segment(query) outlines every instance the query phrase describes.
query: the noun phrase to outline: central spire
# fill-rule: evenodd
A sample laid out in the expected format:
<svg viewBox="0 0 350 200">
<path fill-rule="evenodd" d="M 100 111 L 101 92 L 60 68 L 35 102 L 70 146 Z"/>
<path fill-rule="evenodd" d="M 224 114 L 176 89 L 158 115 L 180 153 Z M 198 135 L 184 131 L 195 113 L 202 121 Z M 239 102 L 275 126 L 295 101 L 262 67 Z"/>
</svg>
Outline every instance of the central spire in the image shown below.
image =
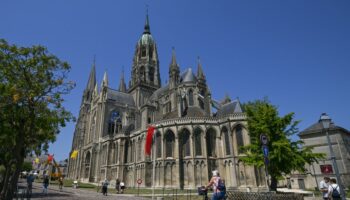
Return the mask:
<svg viewBox="0 0 350 200">
<path fill-rule="evenodd" d="M 149 20 L 148 11 L 148 7 L 147 5 L 146 14 L 146 19 L 144 29 L 144 34 L 150 34 L 150 29 Z"/>
</svg>

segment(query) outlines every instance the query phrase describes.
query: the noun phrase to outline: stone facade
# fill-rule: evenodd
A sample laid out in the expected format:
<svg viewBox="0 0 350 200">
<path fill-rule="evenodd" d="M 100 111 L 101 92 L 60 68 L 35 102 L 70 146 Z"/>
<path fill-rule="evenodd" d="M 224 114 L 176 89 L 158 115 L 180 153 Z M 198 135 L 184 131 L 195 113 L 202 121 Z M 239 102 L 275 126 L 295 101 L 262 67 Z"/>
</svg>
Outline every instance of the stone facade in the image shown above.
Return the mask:
<svg viewBox="0 0 350 200">
<path fill-rule="evenodd" d="M 299 138 L 304 142 L 304 146 L 313 147 L 313 153 L 325 153 L 326 155 L 325 159 L 319 160 L 318 163 L 314 163 L 306 166 L 307 170 L 307 174 L 293 173 L 289 179 L 292 188 L 306 188 L 313 189 L 318 186 L 321 180 L 326 176 L 333 178 L 336 178 L 334 167 L 331 159 L 329 146 L 328 144 L 325 130 L 324 130 L 321 122 L 317 122 L 301 132 L 300 131 Z M 345 188 L 349 188 L 350 184 L 350 132 L 347 130 L 332 123 L 331 123 L 329 131 L 328 131 L 330 138 L 331 143 L 339 171 L 342 182 Z M 327 169 L 333 168 L 332 169 L 327 172 Z"/>
<path fill-rule="evenodd" d="M 137 178 L 143 180 L 141 187 L 149 187 L 154 185 L 159 188 L 195 188 L 207 183 L 211 175 L 211 170 L 218 169 L 226 181 L 227 187 L 244 190 L 248 187 L 253 190 L 266 190 L 266 182 L 263 170 L 244 165 L 239 159 L 243 156 L 240 147 L 250 143 L 245 114 L 242 110 L 238 100 L 231 101 L 227 96 L 223 102 L 218 102 L 212 99 L 203 69 L 199 60 L 196 76 L 190 67 L 180 74 L 180 68 L 177 63 L 174 49 L 169 67 L 169 79 L 168 84 L 162 87 L 160 78 L 157 46 L 150 32 L 149 20 L 147 15 L 144 31 L 136 46 L 131 73 L 131 79 L 127 88 L 122 74 L 118 91 L 109 87 L 106 72 L 100 88 L 96 84 L 95 65 L 93 65 L 88 82 L 83 94 L 80 111 L 73 138 L 72 150 L 78 150 L 78 155 L 76 159 L 69 159 L 68 172 L 68 177 L 88 182 L 99 182 L 107 178 L 113 182 L 117 178 L 123 180 L 128 187 L 135 187 Z M 144 151 L 146 131 L 149 124 L 157 125 L 152 156 L 145 156 Z M 155 168 L 155 182 L 152 183 L 152 169 L 154 156 L 156 157 Z M 213 112 L 212 107 L 216 108 L 217 112 Z"/>
</svg>

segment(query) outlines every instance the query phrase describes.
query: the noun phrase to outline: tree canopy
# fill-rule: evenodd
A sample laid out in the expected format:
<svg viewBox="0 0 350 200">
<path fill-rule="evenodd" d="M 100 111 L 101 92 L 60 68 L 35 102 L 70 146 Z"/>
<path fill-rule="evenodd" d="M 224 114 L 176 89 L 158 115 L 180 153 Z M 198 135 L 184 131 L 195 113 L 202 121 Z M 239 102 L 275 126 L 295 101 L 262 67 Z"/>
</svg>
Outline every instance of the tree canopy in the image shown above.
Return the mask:
<svg viewBox="0 0 350 200">
<path fill-rule="evenodd" d="M 294 113 L 288 113 L 287 115 L 280 117 L 276 106 L 272 105 L 267 99 L 263 100 L 257 100 L 253 102 L 249 102 L 244 105 L 247 116 L 249 133 L 251 140 L 251 144 L 243 147 L 243 151 L 246 153 L 247 157 L 242 158 L 243 163 L 260 167 L 264 166 L 264 156 L 262 150 L 262 145 L 260 141 L 260 135 L 264 134 L 268 137 L 269 143 L 268 141 L 269 154 L 268 156 L 269 162 L 267 170 L 271 178 L 271 182 L 270 186 L 271 190 L 276 190 L 277 186 L 277 180 L 285 174 L 290 174 L 294 171 L 305 172 L 305 165 L 313 162 L 317 162 L 317 159 L 324 157 L 324 154 L 317 153 L 313 153 L 311 147 L 302 147 L 303 141 L 291 137 L 298 132 L 297 124 L 298 126 L 299 121 L 294 120 Z"/>
<path fill-rule="evenodd" d="M 63 95 L 67 94 L 74 88 L 75 84 L 71 81 L 67 81 L 67 76 L 70 70 L 70 65 L 66 62 L 60 61 L 57 57 L 49 53 L 45 47 L 41 46 L 23 47 L 19 47 L 9 44 L 4 40 L 0 40 L 0 143 L 5 145 L 0 146 L 0 165 L 4 165 L 6 169 L 0 184 L 1 194 L 1 199 L 11 199 L 11 194 L 16 181 L 25 156 L 33 151 L 39 154 L 41 150 L 47 148 L 48 142 L 54 142 L 60 128 L 64 126 L 66 122 L 73 119 L 73 115 L 62 106 L 63 101 L 64 103 Z M 10 188 L 6 187 L 11 179 Z"/>
</svg>

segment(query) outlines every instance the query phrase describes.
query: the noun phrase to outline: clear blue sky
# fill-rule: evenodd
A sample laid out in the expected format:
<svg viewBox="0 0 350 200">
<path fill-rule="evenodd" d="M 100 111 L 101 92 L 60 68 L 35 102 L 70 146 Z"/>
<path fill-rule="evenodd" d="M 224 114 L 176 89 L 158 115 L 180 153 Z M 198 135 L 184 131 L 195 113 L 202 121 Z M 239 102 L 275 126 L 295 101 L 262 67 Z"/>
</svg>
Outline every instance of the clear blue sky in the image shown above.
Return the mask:
<svg viewBox="0 0 350 200">
<path fill-rule="evenodd" d="M 83 90 L 86 85 L 94 54 L 96 55 L 97 75 L 100 84 L 105 69 L 108 73 L 110 86 L 117 89 L 122 68 L 124 65 L 126 80 L 129 80 L 133 54 L 136 43 L 142 33 L 145 19 L 145 4 L 149 5 L 151 32 L 157 43 L 163 84 L 167 80 L 172 46 L 174 46 L 181 69 L 192 67 L 196 70 L 196 57 L 200 56 L 213 98 L 222 99 L 227 92 L 232 98 L 239 97 L 242 102 L 268 97 L 273 104 L 278 105 L 281 115 L 294 111 L 297 119 L 302 120 L 299 127 L 301 131 L 316 122 L 322 112 L 327 112 L 337 125 L 350 129 L 350 11 L 350 1 L 346 0 L 329 1 L 319 0 L 308 1 L 302 0 L 279 1 L 243 0 L 239 1 L 229 0 L 211 1 L 199 0 L 195 1 L 181 0 L 116 1 L 60 0 L 53 1 L 41 0 L 31 1 L 1 0 L 0 5 L 0 37 L 21 46 L 40 44 L 45 46 L 61 59 L 70 62 L 72 69 L 69 78 L 77 82 L 77 86 L 70 95 L 66 96 L 65 106 L 77 117 Z M 50 148 L 50 152 L 55 154 L 57 161 L 67 157 L 71 147 L 74 124 L 72 123 L 62 130 L 56 141 Z"/>
</svg>

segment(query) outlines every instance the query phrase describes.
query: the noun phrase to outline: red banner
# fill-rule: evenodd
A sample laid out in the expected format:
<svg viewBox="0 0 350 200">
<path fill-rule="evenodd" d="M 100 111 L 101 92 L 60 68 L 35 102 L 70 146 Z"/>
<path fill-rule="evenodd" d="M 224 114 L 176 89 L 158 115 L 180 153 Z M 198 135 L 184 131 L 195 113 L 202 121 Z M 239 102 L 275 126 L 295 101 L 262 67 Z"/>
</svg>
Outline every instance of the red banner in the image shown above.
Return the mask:
<svg viewBox="0 0 350 200">
<path fill-rule="evenodd" d="M 321 170 L 322 174 L 332 174 L 333 172 L 332 165 L 320 165 Z"/>
<path fill-rule="evenodd" d="M 146 155 L 150 155 L 151 153 L 151 151 L 153 136 L 155 128 L 154 126 L 149 126 L 148 129 L 146 137 L 145 146 L 145 153 Z"/>
</svg>

